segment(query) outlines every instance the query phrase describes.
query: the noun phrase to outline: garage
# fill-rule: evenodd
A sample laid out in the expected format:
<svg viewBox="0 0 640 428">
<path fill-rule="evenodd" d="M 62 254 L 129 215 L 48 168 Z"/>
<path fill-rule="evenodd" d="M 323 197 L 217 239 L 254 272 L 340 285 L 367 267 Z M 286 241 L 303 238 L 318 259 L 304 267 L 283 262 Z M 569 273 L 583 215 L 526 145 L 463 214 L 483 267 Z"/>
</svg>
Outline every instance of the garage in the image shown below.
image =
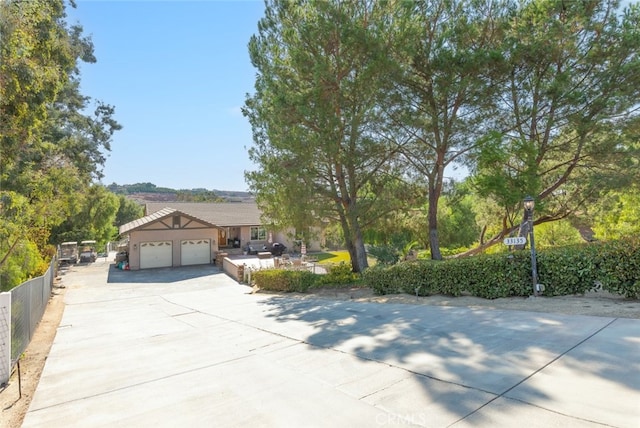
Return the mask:
<svg viewBox="0 0 640 428">
<path fill-rule="evenodd" d="M 162 267 L 172 267 L 172 241 L 166 241 L 142 242 L 140 245 L 140 269 Z"/>
<path fill-rule="evenodd" d="M 210 239 L 189 239 L 181 241 L 181 265 L 190 265 L 207 264 L 211 263 L 211 254 Z"/>
<path fill-rule="evenodd" d="M 119 231 L 121 235 L 127 241 L 129 269 L 133 270 L 164 267 L 175 267 L 189 265 L 203 265 L 212 263 L 212 255 L 218 248 L 216 244 L 220 228 L 211 223 L 175 209 L 166 207 L 151 214 L 120 226 Z"/>
</svg>

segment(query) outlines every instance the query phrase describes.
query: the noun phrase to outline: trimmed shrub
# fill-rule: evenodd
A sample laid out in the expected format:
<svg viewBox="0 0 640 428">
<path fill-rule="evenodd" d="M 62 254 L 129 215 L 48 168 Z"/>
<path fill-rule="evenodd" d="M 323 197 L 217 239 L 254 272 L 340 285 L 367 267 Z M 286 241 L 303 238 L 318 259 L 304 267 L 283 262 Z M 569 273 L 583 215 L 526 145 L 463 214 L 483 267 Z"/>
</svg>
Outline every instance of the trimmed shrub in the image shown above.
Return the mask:
<svg viewBox="0 0 640 428">
<path fill-rule="evenodd" d="M 318 280 L 316 285 L 320 286 L 325 285 L 341 285 L 352 284 L 356 282 L 360 279 L 360 275 L 353 273 L 350 265 L 343 262 L 342 263 L 327 266 L 327 274 L 323 275 L 318 275 Z"/>
<path fill-rule="evenodd" d="M 630 298 L 636 299 L 640 298 L 640 239 L 636 238 L 629 239 L 605 243 L 598 245 L 597 263 L 598 273 L 596 277 L 602 284 L 603 289 Z"/>
<path fill-rule="evenodd" d="M 594 247 L 584 246 L 571 246 L 573 247 L 558 248 L 544 251 L 539 253 L 537 258 L 540 284 L 544 284 L 545 288 L 544 294 L 550 296 L 555 296 L 577 294 L 582 294 L 593 288 L 597 278 L 597 263 L 596 254 Z"/>
<path fill-rule="evenodd" d="M 308 271 L 280 270 L 274 268 L 269 270 L 262 270 L 256 271 L 253 275 L 254 284 L 261 289 L 271 291 L 296 292 L 305 292 L 311 287 L 317 283 L 319 275 L 314 274 Z"/>
<path fill-rule="evenodd" d="M 365 270 L 362 277 L 364 283 L 371 287 L 375 293 L 379 295 L 394 294 L 401 292 L 400 284 L 396 279 L 393 270 L 397 265 L 390 267 L 385 267 L 382 265 L 376 265 Z"/>
<path fill-rule="evenodd" d="M 530 250 L 439 261 L 421 260 L 400 263 L 391 266 L 377 265 L 366 270 L 361 277 L 351 272 L 351 267 L 344 263 L 330 267 L 326 275 L 317 275 L 307 271 L 263 270 L 255 272 L 252 277 L 258 287 L 265 290 L 291 292 L 305 292 L 311 287 L 360 283 L 371 287 L 376 294 L 381 295 L 400 293 L 425 296 L 436 294 L 458 296 L 467 293 L 479 297 L 491 299 L 503 297 L 521 296 L 525 297 L 532 294 L 532 283 Z M 582 294 L 600 284 L 604 290 L 630 298 L 640 299 L 640 239 L 635 238 L 616 242 L 589 244 L 552 249 L 538 252 L 537 259 L 539 282 L 545 286 L 544 295 L 551 296 Z"/>
<path fill-rule="evenodd" d="M 458 296 L 465 292 L 475 296 L 491 299 L 504 297 L 532 295 L 531 257 L 529 251 L 512 252 L 446 260 L 440 262 L 420 260 L 389 266 L 376 266 L 364 272 L 363 281 L 379 294 L 405 293 L 423 295 L 440 294 Z M 640 239 L 628 240 L 551 249 L 537 253 L 537 263 L 539 282 L 545 286 L 544 294 L 550 296 L 582 294 L 600 284 L 604 290 L 630 298 L 640 298 Z"/>
</svg>

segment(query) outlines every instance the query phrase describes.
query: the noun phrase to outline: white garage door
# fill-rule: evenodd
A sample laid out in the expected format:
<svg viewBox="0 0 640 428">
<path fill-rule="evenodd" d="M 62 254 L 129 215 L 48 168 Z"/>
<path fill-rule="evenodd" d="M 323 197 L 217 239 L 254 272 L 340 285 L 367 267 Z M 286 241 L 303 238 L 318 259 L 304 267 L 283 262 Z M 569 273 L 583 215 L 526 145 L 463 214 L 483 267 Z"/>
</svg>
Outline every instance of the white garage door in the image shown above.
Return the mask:
<svg viewBox="0 0 640 428">
<path fill-rule="evenodd" d="M 186 265 L 207 264 L 211 262 L 211 258 L 210 243 L 209 239 L 193 239 L 189 240 L 183 240 L 181 243 L 181 265 Z"/>
<path fill-rule="evenodd" d="M 172 267 L 172 241 L 157 241 L 155 242 L 144 242 L 140 244 L 140 269 L 160 267 Z"/>
</svg>

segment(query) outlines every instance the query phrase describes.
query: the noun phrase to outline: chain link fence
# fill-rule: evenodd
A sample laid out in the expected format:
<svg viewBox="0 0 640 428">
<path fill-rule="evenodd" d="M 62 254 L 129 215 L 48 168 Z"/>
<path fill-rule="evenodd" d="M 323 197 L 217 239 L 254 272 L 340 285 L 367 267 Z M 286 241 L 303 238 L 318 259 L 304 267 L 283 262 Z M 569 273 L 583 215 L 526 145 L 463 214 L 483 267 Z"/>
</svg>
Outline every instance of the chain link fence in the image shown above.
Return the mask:
<svg viewBox="0 0 640 428">
<path fill-rule="evenodd" d="M 56 262 L 55 257 L 45 274 L 40 277 L 34 278 L 10 290 L 11 296 L 11 361 L 12 367 L 26 349 L 30 342 L 35 330 L 43 315 L 50 297 L 55 274 Z"/>
</svg>

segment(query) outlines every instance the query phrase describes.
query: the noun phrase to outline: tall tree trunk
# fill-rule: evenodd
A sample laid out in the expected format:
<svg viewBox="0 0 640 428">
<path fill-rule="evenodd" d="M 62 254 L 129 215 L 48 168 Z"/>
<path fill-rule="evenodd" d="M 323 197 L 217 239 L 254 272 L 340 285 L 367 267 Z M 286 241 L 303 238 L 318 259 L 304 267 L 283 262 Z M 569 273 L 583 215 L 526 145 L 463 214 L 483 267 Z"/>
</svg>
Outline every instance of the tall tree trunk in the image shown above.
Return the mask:
<svg viewBox="0 0 640 428">
<path fill-rule="evenodd" d="M 339 210 L 340 223 L 347 250 L 349 252 L 351 264 L 354 271 L 357 267 L 357 259 L 356 254 L 355 247 L 353 243 L 351 231 L 349 224 L 345 215 L 343 211 Z"/>
<path fill-rule="evenodd" d="M 365 270 L 368 266 L 368 262 L 361 229 L 355 213 L 352 207 L 346 204 L 346 211 L 341 211 L 340 216 L 340 221 L 346 246 L 350 256 L 351 261 L 352 271 L 359 273 Z"/>
<path fill-rule="evenodd" d="M 444 163 L 444 156 L 442 153 L 438 153 L 438 158 L 433 173 L 429 176 L 428 187 L 429 185 L 428 202 L 428 216 L 429 238 L 429 243 L 432 260 L 442 260 L 442 255 L 439 246 L 439 240 L 437 228 L 438 224 L 437 216 L 439 199 L 441 194 L 443 185 Z"/>
<path fill-rule="evenodd" d="M 368 262 L 361 229 L 359 224 L 356 219 L 356 223 L 352 225 L 353 235 L 353 239 L 352 241 L 354 249 L 354 253 L 355 254 L 351 255 L 352 259 L 352 267 L 354 272 L 360 273 L 364 271 L 368 266 Z M 355 259 L 356 263 L 354 265 L 353 260 Z"/>
<path fill-rule="evenodd" d="M 347 249 L 349 253 L 351 263 L 352 271 L 357 273 L 358 269 L 358 260 L 356 246 L 351 238 L 351 237 L 347 238 L 346 239 L 346 243 Z M 351 232 L 345 231 L 342 232 L 345 233 L 349 233 Z"/>
<path fill-rule="evenodd" d="M 432 260 L 442 260 L 442 255 L 439 248 L 439 241 L 437 227 L 437 216 L 438 198 L 432 196 L 434 192 L 429 192 L 428 216 L 429 238 L 429 244 L 431 255 Z"/>
</svg>

